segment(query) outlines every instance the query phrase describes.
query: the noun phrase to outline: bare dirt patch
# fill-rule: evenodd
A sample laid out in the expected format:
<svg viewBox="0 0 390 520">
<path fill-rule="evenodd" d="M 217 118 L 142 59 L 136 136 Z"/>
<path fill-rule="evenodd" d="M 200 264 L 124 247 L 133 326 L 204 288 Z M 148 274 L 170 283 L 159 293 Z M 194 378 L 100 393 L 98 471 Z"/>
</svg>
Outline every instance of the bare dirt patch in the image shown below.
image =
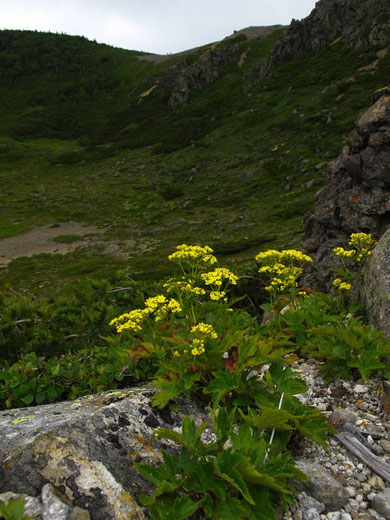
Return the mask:
<svg viewBox="0 0 390 520">
<path fill-rule="evenodd" d="M 60 243 L 53 241 L 53 238 L 62 235 L 76 235 L 82 237 L 89 234 L 100 235 L 104 233 L 106 229 L 101 229 L 91 226 L 85 226 L 76 222 L 66 222 L 68 223 L 52 224 L 35 227 L 26 233 L 12 237 L 8 237 L 0 240 L 0 266 L 5 266 L 11 261 L 20 257 L 30 257 L 42 253 L 47 253 L 66 254 L 80 247 L 85 247 L 98 240 L 94 237 L 90 237 L 85 240 L 72 243 Z"/>
<path fill-rule="evenodd" d="M 0 267 L 6 267 L 9 262 L 21 257 L 31 257 L 35 255 L 43 253 L 52 254 L 68 254 L 80 248 L 85 248 L 98 247 L 103 248 L 105 254 L 112 255 L 122 259 L 128 259 L 132 257 L 137 253 L 151 251 L 154 249 L 155 240 L 151 238 L 146 239 L 129 239 L 120 241 L 118 240 L 104 240 L 102 236 L 107 230 L 90 226 L 85 226 L 77 222 L 67 222 L 69 223 L 51 224 L 41 226 L 37 226 L 25 233 L 12 237 L 8 237 L 0 240 Z M 79 236 L 80 240 L 73 241 L 69 243 L 56 242 L 53 238 L 64 236 Z"/>
</svg>

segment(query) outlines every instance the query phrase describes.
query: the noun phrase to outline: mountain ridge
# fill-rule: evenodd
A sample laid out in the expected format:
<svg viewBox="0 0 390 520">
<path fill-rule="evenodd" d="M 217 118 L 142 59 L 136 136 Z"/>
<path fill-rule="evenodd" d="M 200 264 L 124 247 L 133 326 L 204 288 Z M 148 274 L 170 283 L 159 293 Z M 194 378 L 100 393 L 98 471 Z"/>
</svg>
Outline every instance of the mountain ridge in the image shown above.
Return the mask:
<svg viewBox="0 0 390 520">
<path fill-rule="evenodd" d="M 373 44 L 356 52 L 340 40 L 317 51 L 311 50 L 272 69 L 272 73 L 263 78 L 253 75 L 285 37 L 286 30 L 281 27 L 262 39 L 249 39 L 241 33 L 192 55 L 178 56 L 156 64 L 138 59 L 138 53 L 110 47 L 70 36 L 18 31 L 0 31 L 0 94 L 3 108 L 0 123 L 0 160 L 3 189 L 0 194 L 0 239 L 32 227 L 71 221 L 103 229 L 107 246 L 80 248 L 70 254 L 12 261 L 0 274 L 2 282 L 20 284 L 22 271 L 28 286 L 36 288 L 44 276 L 45 265 L 50 265 L 53 281 L 72 281 L 80 272 L 102 276 L 127 265 L 135 278 L 160 277 L 169 273 L 169 267 L 158 259 L 180 242 L 207 243 L 232 262 L 249 262 L 256 250 L 266 247 L 298 247 L 302 234 L 302 216 L 312 206 L 315 193 L 324 182 L 326 162 L 336 158 L 358 114 L 370 105 L 372 92 L 388 84 L 390 56 Z M 123 245 L 119 256 L 111 256 L 118 243 Z"/>
</svg>

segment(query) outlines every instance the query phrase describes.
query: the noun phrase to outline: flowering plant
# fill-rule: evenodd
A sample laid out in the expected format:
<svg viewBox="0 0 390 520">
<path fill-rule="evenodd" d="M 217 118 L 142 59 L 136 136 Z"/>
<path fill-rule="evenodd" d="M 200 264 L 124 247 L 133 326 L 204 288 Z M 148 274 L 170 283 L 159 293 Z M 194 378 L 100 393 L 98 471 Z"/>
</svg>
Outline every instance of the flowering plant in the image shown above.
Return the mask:
<svg viewBox="0 0 390 520">
<path fill-rule="evenodd" d="M 361 233 L 354 233 L 350 235 L 349 245 L 353 249 L 347 250 L 341 247 L 337 247 L 332 250 L 338 258 L 343 266 L 341 268 L 333 269 L 337 276 L 332 283 L 337 292 L 344 298 L 351 289 L 354 283 L 360 276 L 365 263 L 371 255 L 373 250 L 377 244 L 373 239 L 371 234 Z"/>
</svg>

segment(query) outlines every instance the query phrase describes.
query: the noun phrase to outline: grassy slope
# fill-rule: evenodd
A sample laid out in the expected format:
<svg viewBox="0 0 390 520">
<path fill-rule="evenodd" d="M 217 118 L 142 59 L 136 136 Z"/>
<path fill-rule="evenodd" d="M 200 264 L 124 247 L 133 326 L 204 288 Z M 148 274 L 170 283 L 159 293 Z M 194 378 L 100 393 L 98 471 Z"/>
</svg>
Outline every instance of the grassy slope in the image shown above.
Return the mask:
<svg viewBox="0 0 390 520">
<path fill-rule="evenodd" d="M 240 52 L 248 52 L 244 67 L 230 66 L 216 82 L 192 94 L 189 104 L 175 111 L 169 110 L 163 96 L 154 93 L 138 104 L 139 85 L 151 74 L 159 75 L 172 64 L 169 60 L 158 66 L 137 60 L 135 53 L 59 35 L 49 36 L 52 61 L 45 57 L 23 75 L 15 76 L 15 66 L 9 67 L 13 76 L 0 83 L 0 95 L 7 107 L 0 123 L 0 234 L 23 232 L 27 225 L 72 220 L 106 227 L 106 239 L 135 240 L 133 256 L 127 263 L 106 255 L 100 250 L 78 251 L 67 256 L 41 255 L 32 259 L 19 259 L 0 271 L 0 282 L 35 291 L 48 279 L 50 291 L 79 276 L 106 275 L 119 267 L 128 267 L 133 278 L 157 278 L 167 273 L 168 266 L 162 261 L 174 246 L 183 242 L 197 242 L 210 244 L 225 261 L 246 263 L 259 249 L 299 245 L 302 214 L 312 206 L 314 194 L 325 179 L 325 168 L 317 166 L 337 156 L 358 114 L 370 105 L 372 91 L 386 84 L 390 70 L 390 56 L 385 57 L 374 71 L 358 71 L 375 59 L 375 52 L 355 55 L 338 43 L 316 54 L 309 54 L 283 66 L 245 94 L 244 89 L 249 83 L 246 72 L 266 56 L 279 33 L 275 33 L 264 40 L 237 43 Z M 28 32 L 29 38 L 39 38 L 43 46 L 47 36 Z M 75 47 L 81 63 L 73 64 Z M 52 53 L 54 42 L 60 50 Z"/>
</svg>

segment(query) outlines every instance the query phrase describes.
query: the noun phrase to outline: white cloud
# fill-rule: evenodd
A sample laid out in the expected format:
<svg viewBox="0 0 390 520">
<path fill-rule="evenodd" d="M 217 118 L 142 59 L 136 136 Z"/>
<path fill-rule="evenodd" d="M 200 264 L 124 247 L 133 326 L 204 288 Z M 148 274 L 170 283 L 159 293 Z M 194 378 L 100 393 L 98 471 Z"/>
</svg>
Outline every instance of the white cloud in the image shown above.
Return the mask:
<svg viewBox="0 0 390 520">
<path fill-rule="evenodd" d="M 289 24 L 292 18 L 299 19 L 308 15 L 315 5 L 315 0 L 242 0 L 196 0 L 116 0 L 0 0 L 1 13 L 0 28 L 27 29 L 83 35 L 91 39 L 121 47 L 160 53 L 176 52 L 221 39 L 236 30 L 252 25 Z"/>
</svg>

